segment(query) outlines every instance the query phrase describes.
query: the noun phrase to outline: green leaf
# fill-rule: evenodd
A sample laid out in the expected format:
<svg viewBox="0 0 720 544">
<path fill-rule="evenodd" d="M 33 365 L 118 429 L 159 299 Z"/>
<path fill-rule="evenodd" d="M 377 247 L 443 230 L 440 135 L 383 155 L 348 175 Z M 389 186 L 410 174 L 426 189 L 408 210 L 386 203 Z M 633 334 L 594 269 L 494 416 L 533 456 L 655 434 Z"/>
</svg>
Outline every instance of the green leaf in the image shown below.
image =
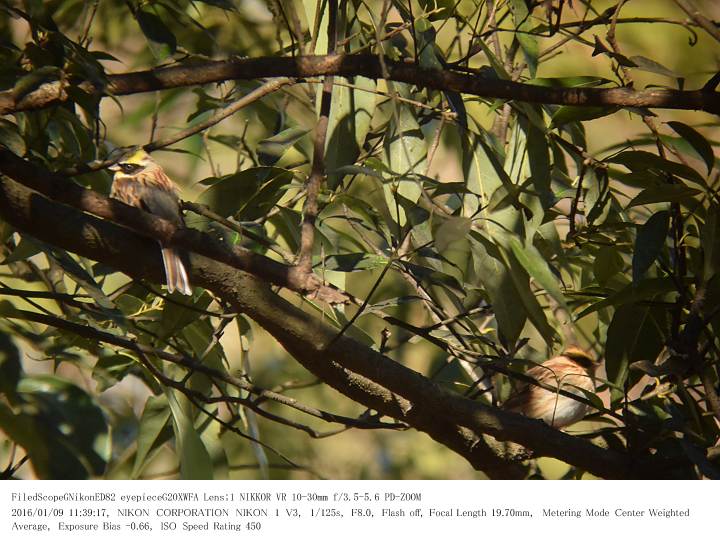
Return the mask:
<svg viewBox="0 0 720 544">
<path fill-rule="evenodd" d="M 579 313 L 575 316 L 575 321 L 604 308 L 629 304 L 663 295 L 669 295 L 676 292 L 676 287 L 671 278 L 649 278 L 640 280 L 637 284 L 630 283 L 618 291 L 611 294 L 592 304 Z"/>
<path fill-rule="evenodd" d="M 206 310 L 212 301 L 212 297 L 206 291 L 198 296 L 192 298 L 189 302 L 187 297 L 178 293 L 174 293 L 168 296 L 166 301 L 163 307 L 157 334 L 159 338 L 165 339 L 179 332 L 188 325 L 203 316 L 203 311 Z"/>
<path fill-rule="evenodd" d="M 44 246 L 45 252 L 53 257 L 57 263 L 61 266 L 64 272 L 70 277 L 92 297 L 107 317 L 115 320 L 118 325 L 123 326 L 125 322 L 125 317 L 117 310 L 113 301 L 105 294 L 93 275 L 87 270 L 68 252 L 48 246 Z M 87 267 L 90 268 L 87 262 L 83 262 Z M 82 263 L 82 258 L 78 258 Z"/>
<path fill-rule="evenodd" d="M 566 124 L 581 121 L 585 121 L 604 117 L 612 114 L 618 111 L 619 107 L 609 106 L 560 106 L 553 115 L 550 126 L 552 128 L 559 127 Z"/>
<path fill-rule="evenodd" d="M 211 186 L 198 196 L 198 202 L 208 205 L 214 211 L 224 217 L 232 216 L 240 219 L 249 221 L 259 218 L 269 211 L 277 202 L 283 193 L 282 189 L 292 181 L 293 175 L 290 171 L 274 167 L 258 167 L 217 178 L 210 178 L 200 181 L 201 185 Z"/>
<path fill-rule="evenodd" d="M 21 378 L 17 389 L 24 400 L 18 423 L 30 426 L 35 435 L 28 444 L 19 443 L 29 451 L 33 465 L 41 478 L 50 479 L 82 479 L 103 474 L 109 454 L 109 437 L 108 428 L 102 410 L 86 392 L 69 382 L 56 376 L 39 376 Z M 49 458 L 44 457 L 49 453 Z"/>
<path fill-rule="evenodd" d="M 15 154 L 19 156 L 24 156 L 26 152 L 26 145 L 17 125 L 6 119 L 0 119 L 0 143 Z"/>
<path fill-rule="evenodd" d="M 654 361 L 658 353 L 662 349 L 667 326 L 664 312 L 645 305 L 629 304 L 617 308 L 608 329 L 606 345 L 605 362 L 608 380 L 621 388 L 628 376 L 628 365 L 632 362 L 643 359 Z M 622 398 L 623 392 L 613 388 L 611 395 L 614 402 Z M 627 385 L 632 387 L 632 382 Z"/>
<path fill-rule="evenodd" d="M 191 348 L 191 353 L 198 359 L 202 360 L 203 365 L 213 369 L 222 373 L 226 371 L 224 364 L 225 359 L 223 347 L 221 343 L 214 341 L 214 337 L 215 331 L 209 319 L 205 317 L 201 319 L 197 319 L 183 329 L 182 336 Z M 207 376 L 200 373 L 195 373 L 190 378 L 188 383 L 192 386 L 193 390 L 201 392 L 205 394 L 209 394 L 213 384 L 211 379 Z"/>
<path fill-rule="evenodd" d="M 196 0 L 196 1 L 217 7 L 227 11 L 237 11 L 237 8 L 232 0 Z"/>
<path fill-rule="evenodd" d="M 176 451 L 179 458 L 181 479 L 213 479 L 213 465 L 209 454 L 189 415 L 178 400 L 176 391 L 169 389 L 165 389 L 172 416 L 176 439 Z"/>
<path fill-rule="evenodd" d="M 147 10 L 140 9 L 135 12 L 135 17 L 144 35 L 151 41 L 162 44 L 167 45 L 172 53 L 176 51 L 177 43 L 176 38 L 172 31 L 168 28 L 159 16 Z"/>
<path fill-rule="evenodd" d="M 237 136 L 231 135 L 225 135 L 217 134 L 215 135 L 209 135 L 208 138 L 213 141 L 220 143 L 228 147 L 233 150 L 237 150 L 242 144 L 242 139 Z"/>
<path fill-rule="evenodd" d="M 687 141 L 697 154 L 706 164 L 708 175 L 713 167 L 715 159 L 712 147 L 702 134 L 697 131 L 693 128 L 683 123 L 676 121 L 671 121 L 667 123 L 681 138 Z"/>
<path fill-rule="evenodd" d="M 616 274 L 621 273 L 624 267 L 624 262 L 620 252 L 613 247 L 607 246 L 601 246 L 595 254 L 593 262 L 593 273 L 597 281 L 601 285 L 605 285 Z"/>
<path fill-rule="evenodd" d="M 271 166 L 278 162 L 285 152 L 289 149 L 301 138 L 309 132 L 309 130 L 296 127 L 290 127 L 271 137 L 259 142 L 257 148 L 258 159 L 263 166 Z"/>
<path fill-rule="evenodd" d="M 475 272 L 486 292 L 493 309 L 498 326 L 498 332 L 501 342 L 507 347 L 515 345 L 526 322 L 526 315 L 522 302 L 505 265 L 497 255 L 497 250 L 491 242 L 478 234 L 473 232 L 472 255 Z"/>
<path fill-rule="evenodd" d="M 43 66 L 19 78 L 14 85 L 12 92 L 15 101 L 18 102 L 27 95 L 39 88 L 42 84 L 57 81 L 62 76 L 62 71 L 57 66 Z"/>
<path fill-rule="evenodd" d="M 637 284 L 649 268 L 655 261 L 665 246 L 666 239 L 668 235 L 670 219 L 670 215 L 668 211 L 661 211 L 652 215 L 645 223 L 638 228 L 633 255 L 632 265 L 633 275 L 633 283 Z"/>
<path fill-rule="evenodd" d="M 487 45 L 483 39 L 479 39 L 481 40 L 476 40 L 476 45 L 480 47 L 482 51 L 486 56 L 489 62 L 497 77 L 504 80 L 510 80 L 512 79 L 509 73 L 505 69 L 503 63 L 498 59 Z"/>
<path fill-rule="evenodd" d="M 527 83 L 533 85 L 549 87 L 589 87 L 601 85 L 610 82 L 610 80 L 597 76 L 570 76 L 566 77 L 552 77 L 536 78 L 528 80 Z"/>
<path fill-rule="evenodd" d="M 472 224 L 472 219 L 464 217 L 450 217 L 443 221 L 434 233 L 435 245 L 436 250 L 441 253 L 445 252 L 452 243 L 459 240 L 464 240 L 470 231 Z"/>
<path fill-rule="evenodd" d="M 714 203 L 709 207 L 701 233 L 702 248 L 704 253 L 703 270 L 704 279 L 709 282 L 712 277 L 720 271 L 720 208 Z"/>
<path fill-rule="evenodd" d="M 543 210 L 547 210 L 555 204 L 555 198 L 551 189 L 551 172 L 549 143 L 546 134 L 533 123 L 526 123 L 521 121 L 520 126 L 526 135 L 527 157 L 533 186 L 538 194 Z M 537 116 L 541 118 L 539 110 Z"/>
<path fill-rule="evenodd" d="M 425 13 L 436 10 L 438 12 L 428 15 L 428 18 L 433 21 L 437 20 L 444 21 L 450 18 L 457 6 L 457 2 L 454 0 L 419 0 L 419 3 L 422 7 Z"/>
<path fill-rule="evenodd" d="M 510 0 L 509 5 L 512 14 L 516 29 L 519 31 L 515 35 L 523 51 L 530 73 L 531 77 L 535 77 L 537 70 L 538 63 L 539 47 L 537 39 L 535 35 L 531 33 L 532 27 L 530 23 L 530 16 L 527 5 L 524 0 Z"/>
<path fill-rule="evenodd" d="M 12 340 L 10 336 L 0 330 L 0 392 L 9 399 L 13 399 L 16 393 L 16 388 L 21 375 L 20 357 L 18 349 Z"/>
<path fill-rule="evenodd" d="M 530 276 L 554 298 L 562 307 L 567 308 L 567 304 L 564 296 L 559 286 L 558 279 L 551 271 L 547 262 L 540 253 L 533 245 L 525 246 L 517 239 L 510 240 L 510 247 L 514 255 Z"/>
<path fill-rule="evenodd" d="M 670 173 L 698 183 L 705 186 L 705 181 L 701 175 L 693 169 L 683 164 L 673 162 L 646 151 L 625 151 L 608 158 L 603 162 L 621 164 L 635 172 L 640 172 L 653 169 L 662 172 Z"/>
<path fill-rule="evenodd" d="M 352 82 L 353 88 L 342 85 L 350 81 L 345 78 L 337 77 L 336 82 L 340 84 L 334 87 L 328 126 L 326 146 L 326 165 L 328 172 L 328 187 L 335 188 L 342 180 L 342 174 L 337 173 L 341 168 L 355 163 L 365 142 L 376 107 L 377 96 L 375 92 L 377 85 L 373 79 L 357 76 Z"/>
<path fill-rule="evenodd" d="M 198 87 L 191 90 L 197 97 L 197 103 L 194 112 L 188 115 L 186 121 L 189 122 L 206 112 L 222 108 L 228 104 L 224 101 L 209 94 L 202 87 Z M 218 141 L 235 149 L 242 143 L 241 139 L 237 137 L 217 135 L 209 138 Z"/>
<path fill-rule="evenodd" d="M 41 252 L 43 250 L 34 239 L 28 236 L 23 235 L 20 241 L 13 250 L 0 264 L 6 265 L 12 263 L 26 260 Z"/>
<path fill-rule="evenodd" d="M 442 70 L 443 66 L 441 59 L 442 54 L 436 47 L 436 32 L 433 26 L 427 19 L 423 17 L 415 20 L 414 25 L 415 30 L 414 36 L 417 41 L 416 45 L 418 53 L 418 60 L 421 68 L 431 70 Z"/>
<path fill-rule="evenodd" d="M 535 328 L 541 334 L 547 345 L 552 345 L 556 336 L 555 330 L 550 326 L 545 313 L 542 307 L 530 287 L 530 279 L 524 268 L 514 256 L 508 255 L 506 249 L 501 246 L 498 249 L 508 269 L 513 282 L 527 313 L 528 317 Z"/>
<path fill-rule="evenodd" d="M 699 194 L 702 191 L 680 184 L 666 184 L 658 186 L 652 187 L 643 190 L 630 201 L 628 207 L 664 202 L 678 202 Z"/>
<path fill-rule="evenodd" d="M 361 253 L 352 253 L 341 255 L 331 255 L 326 258 L 323 263 L 323 268 L 330 270 L 345 272 L 351 272 L 365 270 L 371 270 L 384 267 L 389 262 L 387 258 L 373 254 Z"/>
<path fill-rule="evenodd" d="M 99 358 L 93 367 L 92 376 L 97 383 L 97 387 L 98 391 L 102 392 L 115 385 L 138 363 L 135 360 L 125 355 L 118 354 L 108 355 Z"/>
<path fill-rule="evenodd" d="M 640 70 L 670 77 L 676 79 L 680 77 L 678 74 L 672 71 L 661 64 L 653 60 L 646 57 L 637 55 L 629 57 L 629 60 L 635 64 L 635 68 Z"/>
<path fill-rule="evenodd" d="M 370 176 L 379 179 L 384 179 L 382 175 L 376 170 L 367 166 L 353 165 L 347 165 L 339 168 L 333 171 L 333 173 L 341 176 L 350 175 L 361 175 Z"/>
<path fill-rule="evenodd" d="M 385 143 L 385 151 L 388 166 L 395 175 L 392 181 L 384 184 L 385 199 L 390 213 L 394 221 L 403 227 L 407 221 L 405 209 L 397 202 L 397 196 L 404 197 L 409 203 L 416 204 L 422 192 L 421 183 L 414 178 L 414 174 L 424 175 L 426 171 L 427 149 L 423 134 L 413 112 L 405 105 L 399 105 L 398 119 L 392 117 Z"/>
<path fill-rule="evenodd" d="M 404 261 L 401 261 L 401 266 L 405 267 L 409 272 L 427 288 L 434 286 L 441 286 L 447 289 L 459 297 L 465 297 L 466 293 L 463 287 L 457 279 L 449 274 L 424 266 Z"/>
<path fill-rule="evenodd" d="M 517 208 L 521 208 L 518 198 L 519 189 L 514 183 L 504 168 L 496 151 L 485 142 L 481 136 L 477 136 L 475 142 L 475 148 L 471 158 L 470 169 L 468 176 L 468 185 L 473 192 L 480 195 L 480 205 L 487 206 L 493 196 L 501 186 L 506 193 L 505 198 Z M 496 213 L 493 207 L 492 212 L 487 214 L 504 227 L 514 232 L 519 223 L 520 217 L 516 210 L 512 209 L 506 211 L 501 209 Z M 474 213 L 474 210 L 465 210 L 470 213 Z"/>
<path fill-rule="evenodd" d="M 140 420 L 137 442 L 137 448 L 131 478 L 134 479 L 138 478 L 142 472 L 149 454 L 153 450 L 153 446 L 157 447 L 166 441 L 161 439 L 162 432 L 167 428 L 169 420 L 171 414 L 167 398 L 164 396 L 149 396 L 146 402 Z"/>
</svg>

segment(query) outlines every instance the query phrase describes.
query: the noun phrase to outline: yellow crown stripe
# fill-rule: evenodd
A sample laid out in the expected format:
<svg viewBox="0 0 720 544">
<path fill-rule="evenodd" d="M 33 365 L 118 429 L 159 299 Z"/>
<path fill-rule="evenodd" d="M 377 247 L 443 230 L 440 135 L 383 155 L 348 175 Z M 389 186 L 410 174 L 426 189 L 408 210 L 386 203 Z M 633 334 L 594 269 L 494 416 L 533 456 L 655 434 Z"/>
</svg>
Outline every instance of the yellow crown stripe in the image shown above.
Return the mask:
<svg viewBox="0 0 720 544">
<path fill-rule="evenodd" d="M 149 158 L 149 156 L 143 149 L 139 149 L 133 153 L 126 158 L 123 162 L 131 163 L 132 164 L 137 164 Z"/>
</svg>

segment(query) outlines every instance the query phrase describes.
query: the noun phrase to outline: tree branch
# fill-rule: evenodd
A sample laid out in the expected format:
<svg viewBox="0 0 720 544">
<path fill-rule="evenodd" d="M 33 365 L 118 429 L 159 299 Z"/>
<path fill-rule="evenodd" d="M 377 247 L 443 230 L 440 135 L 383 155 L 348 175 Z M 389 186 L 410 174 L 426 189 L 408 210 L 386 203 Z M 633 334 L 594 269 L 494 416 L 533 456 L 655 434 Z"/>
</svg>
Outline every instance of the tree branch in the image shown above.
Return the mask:
<svg viewBox="0 0 720 544">
<path fill-rule="evenodd" d="M 661 108 L 705 111 L 720 115 L 720 93 L 707 89 L 684 91 L 656 88 L 639 91 L 623 88 L 583 88 L 545 87 L 477 76 L 450 70 L 423 70 L 414 63 L 393 61 L 387 58 L 363 54 L 355 55 L 333 54 L 324 56 L 282 57 L 264 57 L 218 61 L 168 67 L 108 76 L 108 85 L 106 89 L 88 81 L 77 84 L 83 91 L 103 96 L 133 94 L 240 79 L 255 79 L 267 77 L 302 78 L 324 76 L 363 76 L 375 79 L 383 79 L 383 66 L 389 79 L 438 90 L 453 91 L 489 98 L 497 98 L 535 103 L 580 106 L 605 106 Z M 42 108 L 68 100 L 67 83 L 54 82 L 44 84 L 17 101 L 12 91 L 0 92 L 0 115 L 21 111 Z"/>
<path fill-rule="evenodd" d="M 273 293 L 266 284 L 254 277 L 197 254 L 188 256 L 194 284 L 212 291 L 239 312 L 245 313 L 273 336 L 301 364 L 329 385 L 350 398 L 381 413 L 405 422 L 460 454 L 476 468 L 501 477 L 518 476 L 514 462 L 522 453 L 494 440 L 511 441 L 529 448 L 537 455 L 551 456 L 606 478 L 648 477 L 665 478 L 676 476 L 660 459 L 651 458 L 635 459 L 624 453 L 600 448 L 586 441 L 553 429 L 541 422 L 472 401 L 445 390 L 422 375 L 348 337 L 335 338 L 337 330 Z M 0 180 L 0 216 L 17 228 L 47 242 L 112 266 L 132 276 L 161 281 L 162 268 L 156 244 L 126 229 L 57 203 L 6 178 Z"/>
<path fill-rule="evenodd" d="M 151 152 L 158 149 L 166 147 L 200 132 L 217 124 L 223 120 L 233 115 L 243 108 L 293 82 L 291 78 L 277 78 L 269 81 L 220 110 L 204 121 L 191 126 L 175 134 L 163 139 L 157 140 L 143 146 L 146 151 Z"/>
<path fill-rule="evenodd" d="M 317 201 L 322 184 L 326 176 L 325 167 L 325 155 L 326 139 L 331 109 L 334 77 L 328 75 L 323 82 L 318 122 L 315 128 L 312 165 L 306 184 L 306 199 L 304 205 L 299 256 L 297 265 L 300 272 L 308 275 L 312 273 L 312 259 L 315 236 L 315 226 L 317 215 L 319 210 Z M 328 45 L 328 53 L 334 54 L 337 40 L 337 23 L 338 9 L 337 0 L 329 0 Z"/>
<path fill-rule="evenodd" d="M 82 187 L 64 177 L 56 175 L 18 157 L 11 152 L 0 147 L 0 172 L 43 194 L 53 200 L 123 225 L 141 234 L 159 241 L 165 245 L 180 247 L 253 274 L 257 274 L 266 280 L 297 292 L 309 293 L 328 302 L 337 303 L 347 302 L 347 296 L 323 284 L 321 279 L 312 274 L 301 274 L 296 269 L 250 251 L 240 246 L 224 244 L 209 235 L 193 229 L 181 227 L 141 210 Z"/>
<path fill-rule="evenodd" d="M 720 30 L 713 21 L 709 19 L 689 0 L 674 0 L 676 5 L 682 9 L 697 25 L 701 27 L 711 36 L 717 41 L 720 42 Z"/>
</svg>

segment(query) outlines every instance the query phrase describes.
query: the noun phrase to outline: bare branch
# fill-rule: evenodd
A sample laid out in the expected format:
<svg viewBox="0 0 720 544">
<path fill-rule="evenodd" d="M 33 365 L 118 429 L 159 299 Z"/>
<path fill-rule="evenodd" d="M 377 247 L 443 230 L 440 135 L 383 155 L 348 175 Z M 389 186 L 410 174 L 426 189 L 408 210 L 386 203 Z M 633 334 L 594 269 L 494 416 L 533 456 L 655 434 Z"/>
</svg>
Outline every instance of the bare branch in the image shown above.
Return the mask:
<svg viewBox="0 0 720 544">
<path fill-rule="evenodd" d="M 300 363 L 326 383 L 350 398 L 381 413 L 405 422 L 462 455 L 476 468 L 496 475 L 517 476 L 515 460 L 528 453 L 510 450 L 494 439 L 522 444 L 538 455 L 552 456 L 606 478 L 641 477 L 672 477 L 671 467 L 651 457 L 636 459 L 625 453 L 600 448 L 586 441 L 553 429 L 542 423 L 461 397 L 440 387 L 421 375 L 351 338 L 343 337 L 333 342 L 337 330 L 273 293 L 264 283 L 249 275 L 192 253 L 189 260 L 195 284 L 211 290 L 237 311 L 245 313 L 274 337 Z M 155 243 L 120 227 L 53 202 L 4 177 L 0 182 L 0 214 L 6 221 L 40 239 L 118 268 L 135 277 L 162 278 L 162 269 Z"/>
<path fill-rule="evenodd" d="M 383 79 L 383 66 L 388 79 L 438 90 L 453 91 L 489 98 L 497 98 L 535 103 L 580 106 L 607 106 L 661 108 L 705 111 L 720 115 L 720 93 L 707 89 L 684 91 L 656 88 L 637 91 L 625 88 L 545 87 L 504 80 L 485 78 L 452 70 L 434 70 L 422 69 L 413 63 L 395 61 L 374 55 L 355 55 L 335 54 L 326 56 L 282 57 L 264 57 L 205 62 L 187 66 L 175 66 L 108 76 L 109 85 L 105 90 L 90 82 L 79 83 L 79 87 L 86 92 L 106 96 L 120 96 L 237 79 L 255 79 L 267 77 L 302 78 L 324 76 L 363 76 L 375 79 Z M 67 90 L 60 81 L 46 84 L 17 101 L 11 90 L 0 93 L 0 115 L 21 111 L 42 108 L 69 100 Z"/>
<path fill-rule="evenodd" d="M 319 210 L 317 201 L 322 184 L 326 176 L 325 167 L 325 149 L 332 99 L 334 76 L 326 76 L 323 83 L 319 116 L 315 130 L 312 162 L 310 174 L 306 183 L 306 199 L 304 204 L 299 257 L 298 262 L 298 269 L 302 274 L 312 274 L 312 257 L 315 235 L 315 222 Z M 328 33 L 328 53 L 334 55 L 337 43 L 337 27 L 338 5 L 337 0 L 329 0 L 328 8 L 329 12 Z"/>
<path fill-rule="evenodd" d="M 277 78 L 271 80 L 232 103 L 216 113 L 206 120 L 191 126 L 186 129 L 166 138 L 154 141 L 144 146 L 144 149 L 149 152 L 169 146 L 218 124 L 225 119 L 231 116 L 243 108 L 272 93 L 287 85 L 292 84 L 294 80 L 287 78 Z"/>
<path fill-rule="evenodd" d="M 162 242 L 166 245 L 180 247 L 245 271 L 256 274 L 273 283 L 301 293 L 310 293 L 319 298 L 335 303 L 347 302 L 347 297 L 327 286 L 315 275 L 299 274 L 296 269 L 250 251 L 240 246 L 224 244 L 209 235 L 189 228 L 179 227 L 170 222 L 131 206 L 84 188 L 61 176 L 55 175 L 19 158 L 10 151 L 0 148 L 0 172 L 57 201 L 126 226 L 141 234 Z"/>
<path fill-rule="evenodd" d="M 711 36 L 717 41 L 720 42 L 720 31 L 714 22 L 709 19 L 689 0 L 674 0 L 675 2 L 697 25 L 701 27 Z"/>
</svg>

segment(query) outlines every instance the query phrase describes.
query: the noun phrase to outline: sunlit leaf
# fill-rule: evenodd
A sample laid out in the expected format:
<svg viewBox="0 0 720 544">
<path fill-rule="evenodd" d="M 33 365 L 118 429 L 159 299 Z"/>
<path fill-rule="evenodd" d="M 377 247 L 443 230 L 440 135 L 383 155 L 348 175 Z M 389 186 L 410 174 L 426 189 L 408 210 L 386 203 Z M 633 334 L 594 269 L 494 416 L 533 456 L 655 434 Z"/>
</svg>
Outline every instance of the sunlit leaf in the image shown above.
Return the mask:
<svg viewBox="0 0 720 544">
<path fill-rule="evenodd" d="M 277 163 L 286 151 L 291 148 L 298 140 L 308 133 L 307 129 L 296 127 L 290 127 L 275 135 L 259 142 L 256 150 L 261 164 L 267 166 L 271 166 Z"/>
<path fill-rule="evenodd" d="M 450 217 L 443 221 L 434 233 L 436 250 L 442 253 L 447 249 L 449 245 L 456 241 L 465 239 L 472 226 L 472 220 L 464 217 Z"/>
<path fill-rule="evenodd" d="M 398 203 L 397 196 L 402 197 L 413 204 L 417 202 L 422 192 L 421 184 L 413 178 L 412 174 L 426 174 L 427 149 L 423 134 L 413 113 L 408 107 L 401 105 L 398 112 L 399 119 L 391 119 L 391 126 L 385 141 L 385 150 L 388 166 L 394 174 L 394 179 L 384 184 L 385 195 L 388 209 L 394 221 L 404 226 L 407 220 L 405 209 Z"/>
<path fill-rule="evenodd" d="M 181 394 L 171 389 L 165 389 L 172 416 L 173 425 L 177 442 L 176 449 L 180 464 L 180 471 L 182 479 L 213 479 L 212 461 L 205 446 L 190 417 L 186 410 L 176 397 Z"/>
<path fill-rule="evenodd" d="M 140 476 L 145 465 L 148 457 L 152 450 L 164 442 L 170 436 L 167 432 L 169 420 L 171 415 L 168 400 L 165 396 L 149 396 L 146 402 L 140 420 L 137 441 L 137 450 L 135 456 L 131 477 L 134 479 Z"/>
<path fill-rule="evenodd" d="M 252 220 L 262 216 L 274 206 L 283 193 L 282 189 L 292 181 L 292 172 L 283 169 L 272 167 L 258 167 L 217 178 L 210 178 L 200 181 L 201 185 L 211 186 L 198 196 L 198 202 L 208 205 L 215 212 L 225 217 L 233 216 L 239 219 Z"/>
<path fill-rule="evenodd" d="M 563 307 L 567 306 L 565 298 L 559 286 L 559 279 L 553 275 L 548 264 L 538 250 L 533 246 L 523 246 L 521 242 L 515 238 L 510 241 L 510 248 L 517 259 L 534 280 L 542 287 Z"/>
<path fill-rule="evenodd" d="M 342 255 L 330 255 L 323 261 L 322 266 L 330 270 L 346 272 L 350 272 L 362 270 L 370 270 L 384 267 L 388 261 L 386 258 L 373 254 L 357 253 Z"/>
<path fill-rule="evenodd" d="M 674 78 L 679 78 L 678 74 L 672 71 L 656 61 L 646 57 L 638 55 L 629 57 L 629 59 L 635 64 L 635 68 L 643 71 L 650 72 Z"/>
</svg>

